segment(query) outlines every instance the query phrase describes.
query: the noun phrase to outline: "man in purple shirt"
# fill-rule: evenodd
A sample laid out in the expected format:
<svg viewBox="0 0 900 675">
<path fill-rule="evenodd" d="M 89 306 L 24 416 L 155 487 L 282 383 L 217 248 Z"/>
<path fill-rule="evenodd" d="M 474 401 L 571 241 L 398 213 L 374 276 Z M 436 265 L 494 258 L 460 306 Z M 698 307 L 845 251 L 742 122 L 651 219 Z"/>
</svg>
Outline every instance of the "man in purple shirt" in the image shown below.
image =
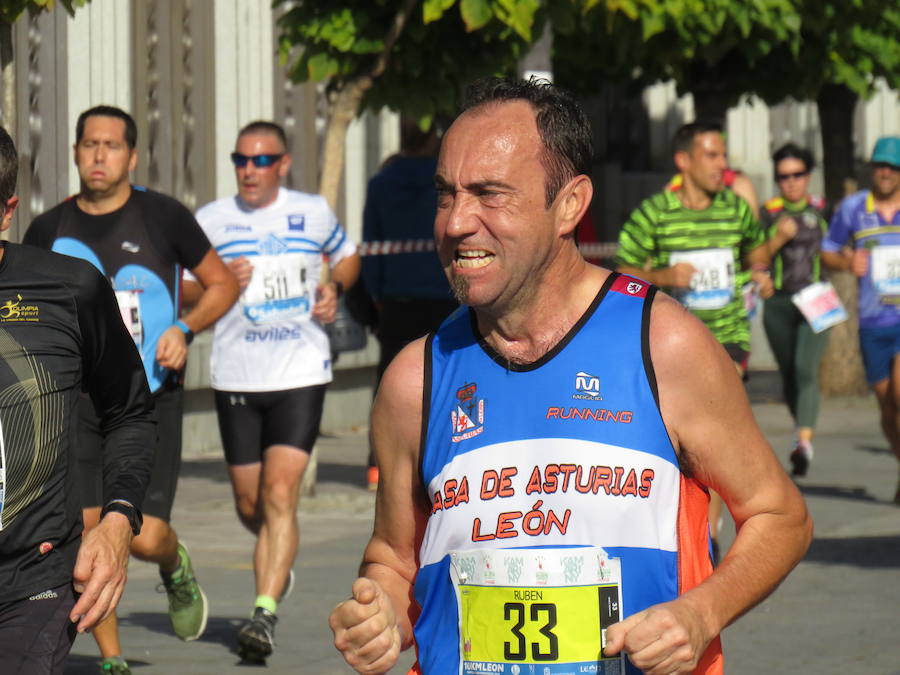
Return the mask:
<svg viewBox="0 0 900 675">
<path fill-rule="evenodd" d="M 828 234 L 822 245 L 822 260 L 832 269 L 852 271 L 859 279 L 859 320 L 860 346 L 868 382 L 873 387 L 880 407 L 882 429 L 894 453 L 900 462 L 900 361 L 894 357 L 900 352 L 900 136 L 887 136 L 879 139 L 874 147 L 871 163 L 873 175 L 872 189 L 858 192 L 843 200 L 831 221 Z M 900 481 L 893 501 L 900 504 Z"/>
</svg>

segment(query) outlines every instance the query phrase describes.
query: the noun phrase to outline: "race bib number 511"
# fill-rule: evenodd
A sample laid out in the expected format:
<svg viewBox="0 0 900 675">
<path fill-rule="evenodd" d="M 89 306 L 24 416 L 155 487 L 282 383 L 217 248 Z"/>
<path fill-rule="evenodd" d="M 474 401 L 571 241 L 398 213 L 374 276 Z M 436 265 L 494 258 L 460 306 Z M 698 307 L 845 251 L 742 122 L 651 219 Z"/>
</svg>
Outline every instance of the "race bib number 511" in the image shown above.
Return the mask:
<svg viewBox="0 0 900 675">
<path fill-rule="evenodd" d="M 469 674 L 504 672 L 514 674 L 598 673 L 610 675 L 624 672 L 621 656 L 606 658 L 603 654 L 606 629 L 621 618 L 621 577 L 618 559 L 610 559 L 601 548 L 581 549 L 524 549 L 458 552 L 451 555 L 451 574 L 459 601 L 462 673 Z"/>
<path fill-rule="evenodd" d="M 298 318 L 309 314 L 312 304 L 311 299 L 314 293 L 315 282 L 310 279 L 306 268 L 307 258 L 302 254 L 284 254 L 272 256 L 259 256 L 253 260 L 253 272 L 249 283 L 240 298 L 244 313 L 251 321 L 257 324 Z"/>
</svg>

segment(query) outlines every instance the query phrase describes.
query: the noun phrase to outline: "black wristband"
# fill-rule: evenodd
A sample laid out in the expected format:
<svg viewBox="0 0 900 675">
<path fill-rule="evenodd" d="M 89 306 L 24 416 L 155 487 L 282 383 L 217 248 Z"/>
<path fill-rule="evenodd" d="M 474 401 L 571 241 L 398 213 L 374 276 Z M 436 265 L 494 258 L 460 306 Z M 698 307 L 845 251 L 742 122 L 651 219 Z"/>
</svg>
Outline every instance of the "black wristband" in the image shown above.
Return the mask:
<svg viewBox="0 0 900 675">
<path fill-rule="evenodd" d="M 134 536 L 138 536 L 141 531 L 143 520 L 140 510 L 125 500 L 118 499 L 112 500 L 103 507 L 100 518 L 102 520 L 105 515 L 110 512 L 117 512 L 127 517 Z"/>
</svg>

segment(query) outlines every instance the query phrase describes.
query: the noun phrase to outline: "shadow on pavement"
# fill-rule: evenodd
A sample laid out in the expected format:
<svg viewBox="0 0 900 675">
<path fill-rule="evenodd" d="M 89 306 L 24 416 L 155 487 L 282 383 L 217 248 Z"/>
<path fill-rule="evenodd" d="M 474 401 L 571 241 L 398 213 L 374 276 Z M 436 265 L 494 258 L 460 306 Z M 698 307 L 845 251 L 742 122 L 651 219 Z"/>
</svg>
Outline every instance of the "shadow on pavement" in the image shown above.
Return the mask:
<svg viewBox="0 0 900 675">
<path fill-rule="evenodd" d="M 813 485 L 797 484 L 798 489 L 805 496 L 846 499 L 857 501 L 876 502 L 880 501 L 875 497 L 868 493 L 866 489 L 862 487 L 854 487 L 819 485 Z"/>
<path fill-rule="evenodd" d="M 319 461 L 316 479 L 320 482 L 336 482 L 365 488 L 367 484 L 365 466 Z M 224 461 L 220 459 L 195 459 L 182 461 L 180 473 L 180 478 L 196 478 L 221 483 L 228 484 L 230 479 Z"/>
<path fill-rule="evenodd" d="M 235 637 L 238 627 L 246 621 L 246 617 L 219 617 L 209 616 L 205 633 L 199 638 L 198 642 L 220 644 L 231 650 L 235 645 Z M 119 616 L 119 622 L 124 625 L 139 626 L 153 632 L 160 633 L 171 637 L 174 643 L 179 643 L 178 638 L 174 636 L 167 614 L 163 612 L 132 612 L 124 616 Z"/>
<path fill-rule="evenodd" d="M 98 672 L 98 665 L 101 660 L 100 656 L 89 656 L 77 654 L 70 654 L 65 662 L 64 675 L 96 675 Z M 131 669 L 138 670 L 153 664 L 144 661 L 127 658 L 128 664 Z"/>
<path fill-rule="evenodd" d="M 333 482 L 346 484 L 361 487 L 367 487 L 367 478 L 365 468 L 361 466 L 335 463 L 327 463 L 319 462 L 317 472 L 317 481 L 322 482 Z"/>
<path fill-rule="evenodd" d="M 854 450 L 865 452 L 872 454 L 878 454 L 889 455 L 893 454 L 890 449 L 890 448 L 882 446 L 874 446 L 856 445 Z"/>
<path fill-rule="evenodd" d="M 833 538 L 818 538 L 814 539 L 807 554 L 804 559 L 805 562 L 816 562 L 828 564 L 843 564 L 866 568 L 900 568 L 900 537 L 894 536 L 873 536 L 867 537 Z"/>
<path fill-rule="evenodd" d="M 214 481 L 218 483 L 229 483 L 229 478 L 224 460 L 221 458 L 206 458 L 200 459 L 182 460 L 179 477 L 184 478 L 199 478 Z"/>
</svg>

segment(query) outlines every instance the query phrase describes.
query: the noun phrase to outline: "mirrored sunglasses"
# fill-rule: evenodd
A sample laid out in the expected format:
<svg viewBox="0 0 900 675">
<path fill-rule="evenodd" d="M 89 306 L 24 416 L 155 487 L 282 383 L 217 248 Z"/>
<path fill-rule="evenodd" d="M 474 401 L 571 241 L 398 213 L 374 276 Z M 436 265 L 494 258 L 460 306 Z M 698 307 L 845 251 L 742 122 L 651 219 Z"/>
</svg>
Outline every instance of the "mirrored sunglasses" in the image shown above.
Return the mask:
<svg viewBox="0 0 900 675">
<path fill-rule="evenodd" d="M 236 168 L 244 168 L 250 160 L 258 168 L 266 168 L 272 166 L 284 156 L 284 153 L 278 154 L 261 154 L 249 156 L 234 151 L 231 155 L 231 159 Z"/>
</svg>

